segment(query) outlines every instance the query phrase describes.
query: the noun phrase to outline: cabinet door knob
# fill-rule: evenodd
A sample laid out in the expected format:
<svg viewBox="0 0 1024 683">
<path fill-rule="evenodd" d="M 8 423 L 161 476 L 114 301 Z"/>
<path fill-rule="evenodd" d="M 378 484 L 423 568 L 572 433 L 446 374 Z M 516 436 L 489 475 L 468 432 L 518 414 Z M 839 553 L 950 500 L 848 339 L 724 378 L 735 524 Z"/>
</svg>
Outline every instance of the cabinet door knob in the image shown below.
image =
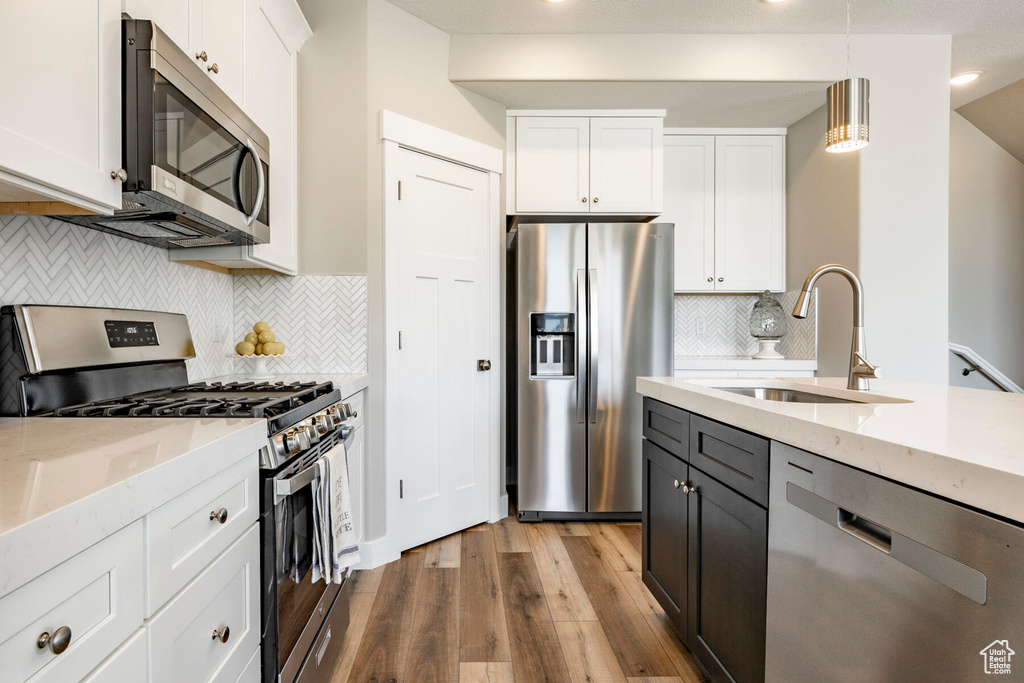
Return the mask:
<svg viewBox="0 0 1024 683">
<path fill-rule="evenodd" d="M 718 280 L 718 282 L 724 282 L 724 277 L 719 277 Z"/>
<path fill-rule="evenodd" d="M 599 198 L 598 197 L 594 197 L 593 199 L 593 203 L 595 203 L 595 204 L 599 202 Z"/>
<path fill-rule="evenodd" d="M 478 371 L 483 372 L 491 370 L 491 360 L 478 360 L 477 363 L 478 363 L 477 367 Z"/>
<path fill-rule="evenodd" d="M 228 518 L 228 512 L 225 507 L 217 511 L 211 511 L 209 518 L 212 521 L 217 521 L 221 524 L 224 524 Z"/>
<path fill-rule="evenodd" d="M 714 279 L 713 277 L 708 277 L 707 280 L 707 282 L 712 283 Z"/>
<path fill-rule="evenodd" d="M 690 493 L 694 493 L 696 492 L 696 488 L 691 486 L 687 484 L 684 484 L 682 488 L 683 488 L 683 492 L 685 495 L 689 495 Z"/>
<path fill-rule="evenodd" d="M 206 68 L 208 71 L 212 71 L 215 75 L 219 73 L 219 68 L 217 64 L 218 63 L 214 63 Z"/>
<path fill-rule="evenodd" d="M 223 643 L 227 643 L 230 635 L 230 630 L 228 626 L 225 626 L 220 629 L 212 631 L 212 640 L 219 640 Z"/>
<path fill-rule="evenodd" d="M 127 181 L 127 172 L 123 169 L 118 169 L 111 172 L 111 178 L 118 181 L 123 182 Z"/>
<path fill-rule="evenodd" d="M 65 651 L 70 644 L 72 636 L 70 628 L 66 626 L 60 626 L 52 635 L 48 632 L 43 632 L 39 637 L 37 641 L 38 648 L 43 649 L 49 647 L 50 651 L 55 655 L 59 655 Z"/>
<path fill-rule="evenodd" d="M 682 484 L 681 483 L 679 480 L 674 480 L 673 485 L 675 489 L 679 489 Z"/>
<path fill-rule="evenodd" d="M 202 62 L 206 62 L 208 58 L 207 52 L 205 50 L 195 54 L 196 59 L 202 61 Z"/>
<path fill-rule="evenodd" d="M 581 200 L 584 204 L 585 203 L 588 201 L 588 198 L 584 196 L 584 197 L 581 198 Z"/>
</svg>

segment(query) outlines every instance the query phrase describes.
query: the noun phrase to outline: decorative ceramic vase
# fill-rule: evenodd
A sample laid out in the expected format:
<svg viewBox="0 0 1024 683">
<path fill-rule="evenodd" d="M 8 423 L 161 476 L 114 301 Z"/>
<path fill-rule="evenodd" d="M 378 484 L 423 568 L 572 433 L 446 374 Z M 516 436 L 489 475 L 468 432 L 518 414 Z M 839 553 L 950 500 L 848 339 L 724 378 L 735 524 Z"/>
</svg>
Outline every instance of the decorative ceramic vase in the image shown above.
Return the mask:
<svg viewBox="0 0 1024 683">
<path fill-rule="evenodd" d="M 749 322 L 749 333 L 759 342 L 759 351 L 753 355 L 753 359 L 781 359 L 785 357 L 776 349 L 787 330 L 787 316 L 779 301 L 770 291 L 766 290 L 754 305 L 751 314 Z"/>
</svg>

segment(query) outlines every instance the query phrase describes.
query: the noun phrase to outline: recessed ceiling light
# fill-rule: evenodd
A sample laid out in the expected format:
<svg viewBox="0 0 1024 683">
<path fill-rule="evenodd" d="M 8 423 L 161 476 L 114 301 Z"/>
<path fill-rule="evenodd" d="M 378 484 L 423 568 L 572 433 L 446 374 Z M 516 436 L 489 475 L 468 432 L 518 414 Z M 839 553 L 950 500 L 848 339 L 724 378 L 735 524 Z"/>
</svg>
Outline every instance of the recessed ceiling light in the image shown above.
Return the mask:
<svg viewBox="0 0 1024 683">
<path fill-rule="evenodd" d="M 963 85 L 975 81 L 982 75 L 983 71 L 968 71 L 956 75 L 950 79 L 951 85 Z"/>
<path fill-rule="evenodd" d="M 786 0 L 762 0 L 767 3 L 772 4 L 783 2 Z"/>
<path fill-rule="evenodd" d="M 545 0 L 545 2 L 554 3 L 564 2 L 562 1 L 564 0 Z"/>
</svg>

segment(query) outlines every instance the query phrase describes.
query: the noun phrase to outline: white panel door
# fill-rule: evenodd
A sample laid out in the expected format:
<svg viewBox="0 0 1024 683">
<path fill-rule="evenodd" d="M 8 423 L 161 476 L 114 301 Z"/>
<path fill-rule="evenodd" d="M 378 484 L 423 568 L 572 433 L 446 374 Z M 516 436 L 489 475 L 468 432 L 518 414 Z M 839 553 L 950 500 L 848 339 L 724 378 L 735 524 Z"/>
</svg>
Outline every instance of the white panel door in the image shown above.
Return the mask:
<svg viewBox="0 0 1024 683">
<path fill-rule="evenodd" d="M 591 212 L 609 214 L 657 214 L 662 211 L 663 197 L 663 118 L 590 118 L 590 172 Z"/>
<path fill-rule="evenodd" d="M 716 291 L 754 292 L 768 290 L 781 291 L 784 287 L 784 149 L 782 136 L 717 136 L 716 141 L 715 180 L 716 194 L 715 221 L 716 228 L 715 263 Z"/>
<path fill-rule="evenodd" d="M 694 136 L 666 135 L 664 141 L 664 207 L 658 222 L 674 223 L 674 290 L 678 292 L 714 291 L 715 224 L 714 217 L 715 191 L 715 136 Z"/>
<path fill-rule="evenodd" d="M 487 256 L 490 239 L 488 174 L 407 150 L 400 151 L 399 252 L 398 320 L 401 333 L 398 378 L 399 420 L 391 428 L 399 430 L 399 469 L 402 485 L 400 542 L 403 550 L 488 520 L 489 463 L 498 456 L 492 452 L 492 430 L 497 428 L 489 419 L 491 383 L 498 380 L 494 373 L 478 371 L 477 360 L 490 358 L 492 314 L 488 299 L 491 269 Z"/>
<path fill-rule="evenodd" d="M 244 73 L 245 57 L 244 40 L 246 25 L 246 0 L 202 0 L 202 22 L 193 28 L 193 45 L 197 51 L 202 50 L 207 52 L 208 60 L 204 65 L 209 75 L 228 96 L 240 107 L 245 109 L 247 104 L 244 98 Z M 201 31 L 201 40 L 196 39 L 196 30 Z"/>
<path fill-rule="evenodd" d="M 254 23 L 252 35 L 254 79 L 250 107 L 254 121 L 270 138 L 272 148 L 270 178 L 270 243 L 252 246 L 252 256 L 290 273 L 297 272 L 297 217 L 295 157 L 296 107 L 295 60 L 279 37 L 261 7 L 254 12 Z"/>
<path fill-rule="evenodd" d="M 585 117 L 517 117 L 516 123 L 516 213 L 562 213 L 577 214 L 589 212 L 590 174 L 590 119 Z"/>
<path fill-rule="evenodd" d="M 23 189 L 4 192 L 5 201 L 38 201 L 40 194 L 106 213 L 121 207 L 121 183 L 110 176 L 121 165 L 121 47 L 120 0 L 50 0 L 26 1 L 4 0 L 0 4 L 0 126 L 0 179 Z"/>
</svg>

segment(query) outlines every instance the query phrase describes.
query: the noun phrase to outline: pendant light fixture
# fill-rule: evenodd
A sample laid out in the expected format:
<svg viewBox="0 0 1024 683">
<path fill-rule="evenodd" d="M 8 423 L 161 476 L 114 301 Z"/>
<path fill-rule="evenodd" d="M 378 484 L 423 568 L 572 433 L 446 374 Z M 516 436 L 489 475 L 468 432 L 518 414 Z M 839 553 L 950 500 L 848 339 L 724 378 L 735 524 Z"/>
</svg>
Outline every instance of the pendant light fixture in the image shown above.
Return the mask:
<svg viewBox="0 0 1024 683">
<path fill-rule="evenodd" d="M 830 85 L 827 90 L 828 118 L 828 127 L 826 141 L 826 152 L 841 153 L 857 150 L 867 146 L 869 142 L 869 102 L 870 86 L 868 78 L 850 78 L 850 0 L 847 0 L 847 78 Z"/>
</svg>

